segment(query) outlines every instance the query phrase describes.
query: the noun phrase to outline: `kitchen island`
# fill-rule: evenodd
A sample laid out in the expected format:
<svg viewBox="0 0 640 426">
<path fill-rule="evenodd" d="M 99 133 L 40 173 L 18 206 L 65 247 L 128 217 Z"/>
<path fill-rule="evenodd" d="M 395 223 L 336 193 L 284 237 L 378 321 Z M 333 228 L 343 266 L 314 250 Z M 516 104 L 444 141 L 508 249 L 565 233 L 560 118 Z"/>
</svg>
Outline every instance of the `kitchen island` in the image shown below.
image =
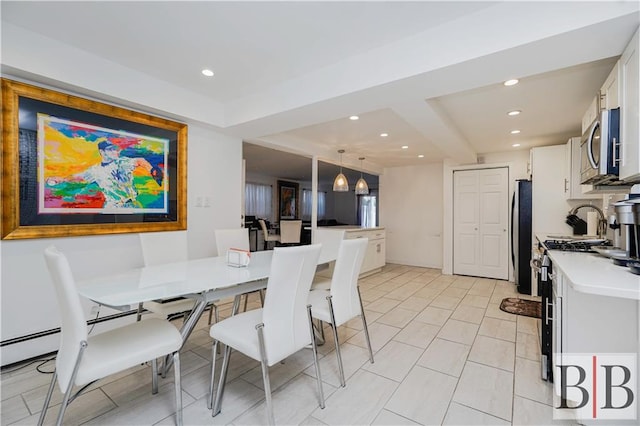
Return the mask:
<svg viewBox="0 0 640 426">
<path fill-rule="evenodd" d="M 361 270 L 361 277 L 380 271 L 386 262 L 385 237 L 385 227 L 372 227 L 368 228 L 350 225 L 337 225 L 339 226 L 319 227 L 317 229 L 343 231 L 345 239 L 368 238 L 368 244 Z"/>
</svg>

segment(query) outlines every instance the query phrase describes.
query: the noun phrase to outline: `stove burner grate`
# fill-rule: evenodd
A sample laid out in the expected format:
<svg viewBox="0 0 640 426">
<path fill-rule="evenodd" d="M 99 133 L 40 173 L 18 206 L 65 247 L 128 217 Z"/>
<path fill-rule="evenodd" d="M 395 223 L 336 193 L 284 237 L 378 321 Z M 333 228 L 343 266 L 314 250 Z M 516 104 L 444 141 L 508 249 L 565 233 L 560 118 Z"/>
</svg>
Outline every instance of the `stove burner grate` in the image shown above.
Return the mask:
<svg viewBox="0 0 640 426">
<path fill-rule="evenodd" d="M 573 241 L 559 240 L 547 240 L 543 243 L 547 249 L 566 251 L 579 252 L 595 252 L 591 247 L 602 245 L 602 241 L 596 242 Z"/>
</svg>

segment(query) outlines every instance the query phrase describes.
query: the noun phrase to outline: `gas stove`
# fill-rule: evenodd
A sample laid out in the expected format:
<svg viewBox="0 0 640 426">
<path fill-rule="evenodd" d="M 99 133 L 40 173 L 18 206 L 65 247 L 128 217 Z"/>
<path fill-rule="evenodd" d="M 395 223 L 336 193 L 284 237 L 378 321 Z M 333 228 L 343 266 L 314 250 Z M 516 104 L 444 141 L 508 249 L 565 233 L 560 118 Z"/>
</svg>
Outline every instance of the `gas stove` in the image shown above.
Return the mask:
<svg viewBox="0 0 640 426">
<path fill-rule="evenodd" d="M 548 249 L 552 250 L 556 250 L 578 252 L 596 252 L 593 249 L 594 246 L 598 246 L 607 245 L 608 241 L 603 239 L 577 240 L 549 239 L 544 241 L 543 245 Z"/>
</svg>

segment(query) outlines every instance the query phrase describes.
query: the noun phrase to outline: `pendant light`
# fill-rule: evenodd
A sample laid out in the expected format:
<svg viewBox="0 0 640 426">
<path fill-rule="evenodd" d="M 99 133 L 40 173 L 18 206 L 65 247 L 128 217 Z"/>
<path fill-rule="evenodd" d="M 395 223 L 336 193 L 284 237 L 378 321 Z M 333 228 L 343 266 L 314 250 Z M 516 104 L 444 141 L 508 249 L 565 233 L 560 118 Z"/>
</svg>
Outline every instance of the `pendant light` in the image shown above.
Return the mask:
<svg viewBox="0 0 640 426">
<path fill-rule="evenodd" d="M 361 176 L 359 180 L 357 182 L 355 188 L 355 193 L 358 195 L 368 195 L 369 193 L 369 188 L 367 182 L 364 180 L 362 170 L 362 163 L 365 158 L 364 157 L 360 157 L 359 159 L 361 163 Z"/>
<path fill-rule="evenodd" d="M 334 180 L 333 189 L 334 192 L 345 192 L 349 191 L 348 182 L 346 176 L 342 172 L 342 155 L 346 150 L 339 150 L 340 156 L 340 172 Z"/>
</svg>

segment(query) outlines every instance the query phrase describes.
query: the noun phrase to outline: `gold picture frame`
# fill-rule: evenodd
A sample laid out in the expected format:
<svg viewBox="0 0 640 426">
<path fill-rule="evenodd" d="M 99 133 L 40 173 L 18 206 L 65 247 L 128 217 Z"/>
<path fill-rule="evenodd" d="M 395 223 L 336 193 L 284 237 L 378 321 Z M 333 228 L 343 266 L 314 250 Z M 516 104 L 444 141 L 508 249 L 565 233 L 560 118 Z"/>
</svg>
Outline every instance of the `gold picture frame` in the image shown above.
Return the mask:
<svg viewBox="0 0 640 426">
<path fill-rule="evenodd" d="M 186 183 L 187 171 L 187 125 L 166 119 L 52 90 L 2 78 L 2 160 L 1 239 L 20 239 L 183 230 L 187 227 Z"/>
</svg>

